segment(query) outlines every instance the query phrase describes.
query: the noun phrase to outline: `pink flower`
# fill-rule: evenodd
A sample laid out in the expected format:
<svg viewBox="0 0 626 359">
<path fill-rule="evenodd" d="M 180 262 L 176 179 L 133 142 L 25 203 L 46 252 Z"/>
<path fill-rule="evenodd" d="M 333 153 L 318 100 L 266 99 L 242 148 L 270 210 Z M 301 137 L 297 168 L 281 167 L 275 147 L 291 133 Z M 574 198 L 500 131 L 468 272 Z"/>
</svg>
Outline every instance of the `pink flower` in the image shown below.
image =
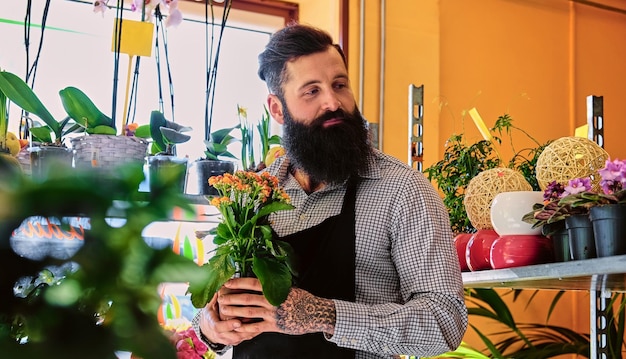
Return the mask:
<svg viewBox="0 0 626 359">
<path fill-rule="evenodd" d="M 616 159 L 611 162 L 608 158 L 605 163 L 605 167 L 598 171 L 601 178 L 600 185 L 602 189 L 605 194 L 612 194 L 624 188 L 626 184 L 626 164 L 622 161 Z"/>
<path fill-rule="evenodd" d="M 565 185 L 564 191 L 561 197 L 571 194 L 575 194 L 591 190 L 591 182 L 589 178 L 577 178 L 569 180 L 567 187 Z"/>
</svg>

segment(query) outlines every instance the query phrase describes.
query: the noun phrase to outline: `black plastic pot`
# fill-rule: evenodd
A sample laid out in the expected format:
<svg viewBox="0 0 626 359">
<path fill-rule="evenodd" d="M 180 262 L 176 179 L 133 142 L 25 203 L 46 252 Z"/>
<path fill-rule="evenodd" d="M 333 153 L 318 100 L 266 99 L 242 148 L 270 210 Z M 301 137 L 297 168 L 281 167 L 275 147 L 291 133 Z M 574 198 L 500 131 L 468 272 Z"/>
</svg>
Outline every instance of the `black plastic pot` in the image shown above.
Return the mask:
<svg viewBox="0 0 626 359">
<path fill-rule="evenodd" d="M 570 251 L 573 259 L 578 260 L 594 258 L 596 257 L 596 250 L 592 223 L 588 214 L 580 214 L 567 217 L 565 220 L 566 227 L 568 232 Z"/>
<path fill-rule="evenodd" d="M 590 208 L 590 218 L 592 223 L 595 240 L 597 256 L 603 257 L 626 254 L 626 205 L 620 204 L 611 204 L 607 205 L 597 206 Z"/>
<path fill-rule="evenodd" d="M 542 227 L 542 235 L 551 239 L 553 247 L 554 253 L 554 262 L 561 262 L 568 261 L 572 260 L 572 257 L 569 244 L 569 235 L 563 220 L 557 222 L 546 224 Z"/>
<path fill-rule="evenodd" d="M 187 174 L 187 168 L 188 162 L 187 158 L 182 158 L 169 155 L 157 155 L 148 157 L 149 179 L 150 192 L 154 192 L 154 190 L 160 183 L 167 182 L 173 186 L 182 193 L 185 193 Z"/>
<path fill-rule="evenodd" d="M 218 193 L 216 189 L 209 185 L 208 181 L 210 177 L 224 174 L 225 173 L 233 173 L 235 168 L 234 162 L 221 160 L 216 160 L 200 159 L 195 162 L 197 171 L 198 189 L 200 195 L 217 195 Z"/>
</svg>

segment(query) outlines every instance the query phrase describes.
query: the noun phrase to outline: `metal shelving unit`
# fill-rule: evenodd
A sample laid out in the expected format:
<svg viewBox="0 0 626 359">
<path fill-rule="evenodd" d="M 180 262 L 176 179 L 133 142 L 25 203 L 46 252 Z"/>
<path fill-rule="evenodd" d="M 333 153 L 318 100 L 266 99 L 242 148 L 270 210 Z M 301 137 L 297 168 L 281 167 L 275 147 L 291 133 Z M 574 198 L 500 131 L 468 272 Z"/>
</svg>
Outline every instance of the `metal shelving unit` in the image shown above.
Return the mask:
<svg viewBox="0 0 626 359">
<path fill-rule="evenodd" d="M 610 304 L 611 292 L 626 292 L 626 255 L 616 256 L 545 264 L 511 268 L 462 273 L 464 287 L 477 288 L 505 288 L 528 289 L 572 290 L 590 291 L 590 334 L 591 338 L 590 359 L 609 359 L 608 354 L 606 335 L 607 321 L 607 309 Z"/>
</svg>

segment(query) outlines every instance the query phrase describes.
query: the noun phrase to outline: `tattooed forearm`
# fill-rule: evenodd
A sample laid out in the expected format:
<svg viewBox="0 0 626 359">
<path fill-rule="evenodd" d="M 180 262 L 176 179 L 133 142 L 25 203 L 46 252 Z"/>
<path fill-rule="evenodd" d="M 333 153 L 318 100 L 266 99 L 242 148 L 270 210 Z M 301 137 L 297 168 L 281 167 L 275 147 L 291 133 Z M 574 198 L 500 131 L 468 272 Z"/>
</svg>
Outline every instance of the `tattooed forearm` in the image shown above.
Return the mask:
<svg viewBox="0 0 626 359">
<path fill-rule="evenodd" d="M 287 334 L 302 334 L 318 332 L 324 332 L 329 334 L 333 334 L 336 317 L 334 302 L 330 299 L 318 298 L 307 292 L 297 288 L 293 288 L 289 294 L 288 298 L 278 308 L 276 312 L 277 326 Z"/>
</svg>

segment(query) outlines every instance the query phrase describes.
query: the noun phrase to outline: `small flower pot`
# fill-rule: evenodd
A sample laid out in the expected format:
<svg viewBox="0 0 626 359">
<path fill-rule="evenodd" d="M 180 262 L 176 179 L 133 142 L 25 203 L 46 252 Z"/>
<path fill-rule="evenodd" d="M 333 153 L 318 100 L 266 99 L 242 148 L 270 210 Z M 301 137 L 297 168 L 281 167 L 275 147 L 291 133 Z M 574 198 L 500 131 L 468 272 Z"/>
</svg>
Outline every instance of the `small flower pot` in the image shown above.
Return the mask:
<svg viewBox="0 0 626 359">
<path fill-rule="evenodd" d="M 493 229 L 481 229 L 472 235 L 467 244 L 465 255 L 468 268 L 472 271 L 491 269 L 490 258 L 490 252 L 492 244 L 499 236 Z"/>
<path fill-rule="evenodd" d="M 555 262 L 561 262 L 568 261 L 572 260 L 572 257 L 569 242 L 569 234 L 565 225 L 564 221 L 560 221 L 556 222 L 547 224 L 542 227 L 542 235 L 550 239 L 553 247 L 554 259 Z"/>
<path fill-rule="evenodd" d="M 506 235 L 498 238 L 493 242 L 490 253 L 490 264 L 493 269 L 497 269 L 517 267 L 538 264 L 553 262 L 553 248 L 551 240 L 541 235 Z"/>
<path fill-rule="evenodd" d="M 208 181 L 210 177 L 224 174 L 225 173 L 233 173 L 235 168 L 234 162 L 221 160 L 211 160 L 203 159 L 201 160 L 197 160 L 194 164 L 197 170 L 198 190 L 200 195 L 209 195 L 213 196 L 218 195 L 218 191 L 216 189 L 209 185 Z"/>
<path fill-rule="evenodd" d="M 570 252 L 573 260 L 578 260 L 594 258 L 596 257 L 596 249 L 592 224 L 588 214 L 584 214 L 568 216 L 565 220 L 568 236 Z"/>
<path fill-rule="evenodd" d="M 154 192 L 156 188 L 163 185 L 165 183 L 171 184 L 175 189 L 182 193 L 185 193 L 187 174 L 187 168 L 188 162 L 187 158 L 182 158 L 169 155 L 157 155 L 148 157 L 149 175 L 149 180 L 150 192 Z"/>
<path fill-rule="evenodd" d="M 67 147 L 49 146 L 43 146 L 39 147 L 34 147 L 30 149 L 31 173 L 32 178 L 37 181 L 42 181 L 51 176 L 54 176 L 54 173 L 63 173 L 72 167 L 72 163 L 73 153 Z"/>
<path fill-rule="evenodd" d="M 592 223 L 595 242 L 596 252 L 598 257 L 603 257 L 626 254 L 626 205 L 620 204 L 612 204 L 608 205 L 596 206 L 590 208 L 590 219 Z"/>
</svg>

